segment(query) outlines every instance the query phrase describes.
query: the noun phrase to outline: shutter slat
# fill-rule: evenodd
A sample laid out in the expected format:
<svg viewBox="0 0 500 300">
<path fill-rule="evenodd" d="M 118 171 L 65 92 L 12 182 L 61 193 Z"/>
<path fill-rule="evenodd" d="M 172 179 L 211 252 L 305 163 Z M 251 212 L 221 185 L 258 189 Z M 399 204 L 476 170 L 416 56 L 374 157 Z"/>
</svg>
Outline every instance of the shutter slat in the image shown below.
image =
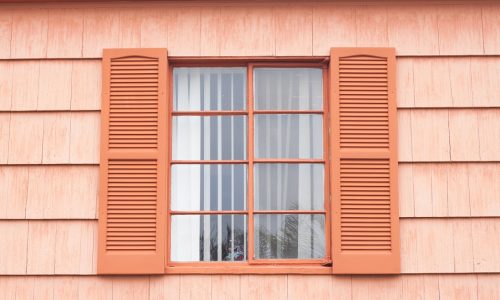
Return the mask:
<svg viewBox="0 0 500 300">
<path fill-rule="evenodd" d="M 396 104 L 395 97 L 395 54 L 393 49 L 383 48 L 333 48 L 331 54 L 331 66 L 332 120 L 332 188 L 333 192 L 332 207 L 332 250 L 333 272 L 341 274 L 367 274 L 400 273 L 398 201 L 397 196 Z"/>
<path fill-rule="evenodd" d="M 168 71 L 166 49 L 104 49 L 103 64 L 103 98 L 102 113 L 100 181 L 101 185 L 99 219 L 98 274 L 152 274 L 164 272 L 165 253 L 166 161 L 166 148 L 167 126 L 166 122 L 167 70 Z"/>
</svg>

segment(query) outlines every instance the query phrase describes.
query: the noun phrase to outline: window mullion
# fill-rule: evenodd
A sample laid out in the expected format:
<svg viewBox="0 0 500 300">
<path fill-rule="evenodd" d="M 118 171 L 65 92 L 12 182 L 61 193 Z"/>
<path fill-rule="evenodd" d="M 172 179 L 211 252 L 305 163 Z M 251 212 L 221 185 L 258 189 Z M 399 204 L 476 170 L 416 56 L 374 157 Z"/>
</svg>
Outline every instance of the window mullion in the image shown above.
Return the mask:
<svg viewBox="0 0 500 300">
<path fill-rule="evenodd" d="M 248 243 L 247 247 L 248 251 L 248 260 L 249 264 L 253 263 L 255 258 L 254 251 L 254 217 L 253 213 L 254 209 L 254 178 L 253 174 L 254 170 L 253 166 L 254 162 L 254 129 L 253 122 L 254 124 L 253 116 L 254 112 L 253 99 L 253 65 L 248 63 L 247 74 L 247 90 L 248 132 L 247 136 L 248 138 L 247 146 L 248 172 L 248 231 Z"/>
</svg>

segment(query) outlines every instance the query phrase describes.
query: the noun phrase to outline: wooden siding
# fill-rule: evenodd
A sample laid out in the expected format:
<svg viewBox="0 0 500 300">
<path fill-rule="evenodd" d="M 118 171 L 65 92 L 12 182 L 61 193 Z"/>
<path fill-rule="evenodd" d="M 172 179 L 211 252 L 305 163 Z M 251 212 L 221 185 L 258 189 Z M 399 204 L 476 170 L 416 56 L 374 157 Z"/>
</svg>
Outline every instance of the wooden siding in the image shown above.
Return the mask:
<svg viewBox="0 0 500 300">
<path fill-rule="evenodd" d="M 27 4 L 20 6 L 3 4 L 0 8 L 0 196 L 0 251 L 0 299 L 64 298 L 73 299 L 192 299 L 299 299 L 312 296 L 318 299 L 363 299 L 367 298 L 400 299 L 491 299 L 500 298 L 500 238 L 500 57 L 500 4 L 359 4 L 304 3 L 299 5 L 277 4 L 195 4 L 189 5 L 154 3 L 137 9 L 131 2 L 118 8 L 115 4 Z M 101 93 L 101 57 L 103 48 L 134 47 L 166 47 L 170 56 L 225 56 L 229 55 L 326 56 L 333 46 L 395 46 L 397 57 L 397 81 L 402 276 L 234 275 L 184 275 L 125 277 L 96 277 L 99 140 Z"/>
</svg>

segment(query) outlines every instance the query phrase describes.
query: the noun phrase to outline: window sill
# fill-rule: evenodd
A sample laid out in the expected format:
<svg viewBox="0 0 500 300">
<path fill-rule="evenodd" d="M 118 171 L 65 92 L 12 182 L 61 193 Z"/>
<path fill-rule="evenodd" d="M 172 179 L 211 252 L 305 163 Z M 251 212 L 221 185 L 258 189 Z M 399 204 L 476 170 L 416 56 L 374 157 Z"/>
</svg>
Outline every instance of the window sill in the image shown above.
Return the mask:
<svg viewBox="0 0 500 300">
<path fill-rule="evenodd" d="M 206 266 L 170 266 L 165 268 L 165 273 L 168 274 L 332 274 L 332 266 L 290 265 L 286 266 L 282 265 L 278 266 L 274 265 L 258 266 L 253 265 L 251 266 L 246 265 L 244 266 L 214 266 L 210 267 Z"/>
</svg>

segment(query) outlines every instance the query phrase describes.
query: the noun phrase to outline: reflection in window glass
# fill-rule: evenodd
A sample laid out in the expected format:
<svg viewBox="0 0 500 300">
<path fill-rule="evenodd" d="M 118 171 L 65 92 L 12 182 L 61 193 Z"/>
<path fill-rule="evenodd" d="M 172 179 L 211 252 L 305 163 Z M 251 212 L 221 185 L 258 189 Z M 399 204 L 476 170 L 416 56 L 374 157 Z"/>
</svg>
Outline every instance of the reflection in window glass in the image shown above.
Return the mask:
<svg viewBox="0 0 500 300">
<path fill-rule="evenodd" d="M 325 254 L 325 220 L 324 215 L 288 214 L 259 215 L 254 216 L 255 252 L 256 259 L 317 259 L 324 258 Z"/>
<path fill-rule="evenodd" d="M 246 68 L 181 68 L 173 69 L 173 103 L 174 111 L 204 111 L 227 110 L 246 110 Z"/>
<path fill-rule="evenodd" d="M 263 164 L 259 163 L 254 165 L 254 206 L 256 210 L 324 210 L 324 168 L 323 164 L 305 164 L 307 163 L 295 164 L 290 163 L 282 164 Z"/>
<path fill-rule="evenodd" d="M 256 110 L 322 110 L 323 94 L 322 69 L 316 68 L 254 68 L 254 101 Z"/>
<path fill-rule="evenodd" d="M 321 159 L 323 156 L 323 127 L 321 115 L 303 114 L 264 114 L 262 115 L 255 115 L 255 121 L 254 125 L 255 129 L 255 158 L 290 158 Z"/>
<path fill-rule="evenodd" d="M 216 261 L 245 261 L 247 258 L 247 219 L 246 215 L 174 215 L 171 219 L 171 260 L 175 262 Z"/>
<path fill-rule="evenodd" d="M 175 211 L 204 211 L 237 210 L 246 210 L 246 204 L 247 172 L 247 166 L 240 164 L 217 164 L 207 165 L 192 164 L 188 165 L 173 165 L 171 169 L 171 209 Z"/>
<path fill-rule="evenodd" d="M 246 116 L 174 116 L 172 122 L 172 136 L 173 140 L 172 147 L 172 158 L 175 160 L 242 160 L 246 159 Z"/>
</svg>

